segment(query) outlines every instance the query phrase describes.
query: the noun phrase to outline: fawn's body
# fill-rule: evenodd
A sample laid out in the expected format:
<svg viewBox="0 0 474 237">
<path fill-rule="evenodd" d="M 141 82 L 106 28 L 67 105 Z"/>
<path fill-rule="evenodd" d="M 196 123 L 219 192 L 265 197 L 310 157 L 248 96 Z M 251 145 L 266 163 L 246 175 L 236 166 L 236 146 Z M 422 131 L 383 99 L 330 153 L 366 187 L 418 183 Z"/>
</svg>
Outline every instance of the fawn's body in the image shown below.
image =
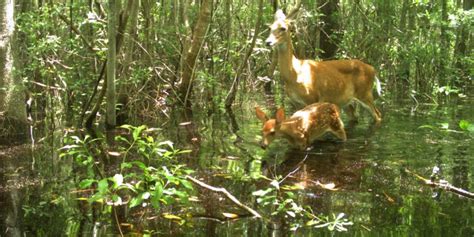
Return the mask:
<svg viewBox="0 0 474 237">
<path fill-rule="evenodd" d="M 328 132 L 333 134 L 342 141 L 346 141 L 346 134 L 344 130 L 344 126 L 340 118 L 339 109 L 336 105 L 328 103 L 314 103 L 294 113 L 290 118 L 286 119 L 285 118 L 284 110 L 282 108 L 278 109 L 274 119 L 269 119 L 263 111 L 258 107 L 256 107 L 256 115 L 264 124 L 262 129 L 263 137 L 261 144 L 264 149 L 267 146 L 277 137 L 282 137 L 288 140 L 293 145 L 303 149 L 307 148 L 311 143 L 321 137 Z"/>
</svg>

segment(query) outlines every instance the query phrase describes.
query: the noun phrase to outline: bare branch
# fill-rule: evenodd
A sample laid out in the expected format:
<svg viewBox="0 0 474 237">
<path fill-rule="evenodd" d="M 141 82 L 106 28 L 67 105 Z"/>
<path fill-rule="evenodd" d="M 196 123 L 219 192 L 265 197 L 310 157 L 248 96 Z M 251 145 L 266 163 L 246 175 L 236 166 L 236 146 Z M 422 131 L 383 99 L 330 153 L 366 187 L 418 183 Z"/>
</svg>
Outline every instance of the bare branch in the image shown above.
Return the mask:
<svg viewBox="0 0 474 237">
<path fill-rule="evenodd" d="M 230 193 L 224 188 L 217 187 L 211 186 L 205 183 L 190 176 L 186 176 L 186 178 L 197 184 L 202 187 L 210 190 L 216 192 L 222 193 L 229 199 L 237 205 L 242 208 L 246 210 L 258 218 L 262 218 L 262 217 L 258 212 L 254 210 L 242 203 L 234 196 Z"/>
</svg>

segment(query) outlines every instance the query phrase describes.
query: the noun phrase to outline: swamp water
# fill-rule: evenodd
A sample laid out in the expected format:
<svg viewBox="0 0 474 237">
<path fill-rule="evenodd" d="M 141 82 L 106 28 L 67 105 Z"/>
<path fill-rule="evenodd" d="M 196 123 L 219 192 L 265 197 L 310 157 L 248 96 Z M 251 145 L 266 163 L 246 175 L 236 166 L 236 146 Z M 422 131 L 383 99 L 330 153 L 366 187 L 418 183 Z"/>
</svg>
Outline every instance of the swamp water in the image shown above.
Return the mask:
<svg viewBox="0 0 474 237">
<path fill-rule="evenodd" d="M 255 116 L 252 102 L 235 109 L 235 121 L 224 114 L 205 114 L 195 110 L 193 119 L 176 118 L 164 125 L 167 138 L 176 142 L 175 147 L 193 150 L 182 159 L 190 167 L 197 171 L 192 175 L 215 187 L 224 187 L 238 199 L 252 207 L 254 200 L 252 193 L 261 186 L 262 181 L 253 182 L 250 178 L 262 174 L 270 178 L 285 177 L 286 184 L 297 184 L 302 190 L 295 191 L 299 203 L 312 208 L 315 212 L 330 216 L 342 213 L 353 223 L 346 232 L 331 232 L 324 228 L 302 228 L 295 232 L 276 230 L 249 216 L 225 222 L 222 213 L 233 213 L 246 214 L 247 212 L 228 201 L 223 195 L 196 186 L 198 201 L 190 219 L 183 226 L 169 220 L 140 219 L 140 216 L 128 216 L 132 236 L 139 236 L 144 229 L 154 230 L 158 236 L 283 236 L 287 235 L 308 236 L 474 236 L 474 201 L 449 192 L 427 186 L 417 178 L 416 174 L 429 179 L 434 167 L 440 167 L 442 178 L 459 188 L 474 191 L 474 148 L 473 135 L 459 128 L 460 119 L 474 123 L 473 97 L 469 96 L 440 105 L 426 104 L 413 105 L 413 101 L 387 102 L 382 106 L 383 120 L 379 127 L 371 126 L 371 120 L 365 112 L 361 114 L 359 123 L 353 126 L 346 125 L 348 139 L 346 143 L 325 141 L 314 143 L 312 151 L 304 152 L 291 149 L 282 141 L 275 142 L 265 151 L 258 146 L 261 123 Z M 72 162 L 57 161 L 58 147 L 32 152 L 29 145 L 2 146 L 0 152 L 0 236 L 63 236 L 67 233 L 78 233 L 84 236 L 113 236 L 110 226 L 103 224 L 110 215 L 100 217 L 96 223 L 90 223 L 90 219 L 78 217 L 78 202 L 71 172 L 62 170 L 61 166 Z M 318 183 L 327 184 L 334 183 L 336 190 L 324 189 Z M 31 169 L 32 153 L 35 159 L 35 170 Z M 176 215 L 186 214 L 174 209 Z"/>
</svg>

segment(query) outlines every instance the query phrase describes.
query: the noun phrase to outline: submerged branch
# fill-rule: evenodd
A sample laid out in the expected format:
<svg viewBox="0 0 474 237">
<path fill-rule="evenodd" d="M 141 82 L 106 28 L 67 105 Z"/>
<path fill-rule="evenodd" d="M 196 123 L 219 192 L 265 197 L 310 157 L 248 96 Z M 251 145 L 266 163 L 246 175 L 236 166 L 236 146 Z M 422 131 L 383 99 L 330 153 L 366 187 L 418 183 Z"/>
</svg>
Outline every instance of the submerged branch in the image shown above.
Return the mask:
<svg viewBox="0 0 474 237">
<path fill-rule="evenodd" d="M 439 182 L 436 182 L 429 179 L 427 179 L 415 173 L 414 173 L 407 169 L 405 169 L 406 172 L 411 174 L 415 176 L 417 178 L 422 181 L 426 184 L 433 187 L 436 187 L 444 189 L 444 190 L 452 192 L 467 198 L 474 199 L 474 193 L 468 191 L 454 186 L 449 183 L 448 181 L 444 180 L 439 180 Z"/>
<path fill-rule="evenodd" d="M 262 218 L 262 217 L 258 212 L 254 210 L 242 203 L 234 196 L 230 193 L 224 188 L 217 187 L 211 186 L 205 183 L 190 176 L 186 176 L 186 178 L 197 184 L 202 187 L 210 190 L 216 192 L 222 193 L 229 199 L 237 205 L 242 208 L 246 210 L 258 218 Z"/>
</svg>

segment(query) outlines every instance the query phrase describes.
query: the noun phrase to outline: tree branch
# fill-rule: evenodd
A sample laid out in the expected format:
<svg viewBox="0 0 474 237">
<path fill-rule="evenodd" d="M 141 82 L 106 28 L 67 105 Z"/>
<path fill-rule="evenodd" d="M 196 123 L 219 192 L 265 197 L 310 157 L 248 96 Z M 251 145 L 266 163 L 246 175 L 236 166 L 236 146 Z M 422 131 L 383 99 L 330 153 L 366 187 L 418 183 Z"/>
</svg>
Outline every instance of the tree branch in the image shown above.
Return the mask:
<svg viewBox="0 0 474 237">
<path fill-rule="evenodd" d="M 230 193 L 224 188 L 220 188 L 212 186 L 209 185 L 205 183 L 190 176 L 186 176 L 186 178 L 197 184 L 202 187 L 210 190 L 216 192 L 222 193 L 229 199 L 237 205 L 242 208 L 246 210 L 256 217 L 258 218 L 262 218 L 262 217 L 258 212 L 243 204 L 234 196 Z"/>
<path fill-rule="evenodd" d="M 474 199 L 474 193 L 468 191 L 454 186 L 445 180 L 439 180 L 439 182 L 436 182 L 429 179 L 427 179 L 415 173 L 414 173 L 407 169 L 405 169 L 406 172 L 411 174 L 415 176 L 417 178 L 422 181 L 426 184 L 432 187 L 435 187 L 444 189 L 444 190 L 452 192 L 467 198 Z"/>
</svg>

